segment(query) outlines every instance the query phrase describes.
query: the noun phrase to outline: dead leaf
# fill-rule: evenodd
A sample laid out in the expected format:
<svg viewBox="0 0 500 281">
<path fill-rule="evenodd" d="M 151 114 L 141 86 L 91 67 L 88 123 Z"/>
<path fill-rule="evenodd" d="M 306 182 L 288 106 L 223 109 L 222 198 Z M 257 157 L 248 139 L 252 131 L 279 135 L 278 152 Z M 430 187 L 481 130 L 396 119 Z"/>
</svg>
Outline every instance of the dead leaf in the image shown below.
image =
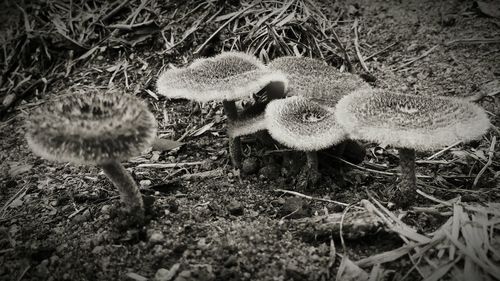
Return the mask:
<svg viewBox="0 0 500 281">
<path fill-rule="evenodd" d="M 461 259 L 459 258 L 458 258 L 453 261 L 439 267 L 434 271 L 433 271 L 431 275 L 430 275 L 423 280 L 427 281 L 436 281 L 441 280 L 441 278 Z"/>
<path fill-rule="evenodd" d="M 339 271 L 337 275 L 337 280 L 344 281 L 365 281 L 369 279 L 369 274 L 363 270 L 354 263 L 348 258 L 344 255 L 342 259 L 341 264 L 339 267 Z"/>
<path fill-rule="evenodd" d="M 480 91 L 487 95 L 488 96 L 494 96 L 500 93 L 500 80 L 493 80 L 486 83 L 481 86 Z"/>
<path fill-rule="evenodd" d="M 21 206 L 24 202 L 24 200 L 23 199 L 26 194 L 27 189 L 25 188 L 22 193 L 21 193 L 13 200 L 11 202 L 8 206 L 10 208 L 15 208 Z"/>
<path fill-rule="evenodd" d="M 9 165 L 10 166 L 9 173 L 10 176 L 13 177 L 17 176 L 32 169 L 33 165 L 20 163 L 18 162 L 10 162 Z"/>
<path fill-rule="evenodd" d="M 480 10 L 482 13 L 491 17 L 500 18 L 500 2 L 498 1 L 492 1 L 488 2 L 482 1 L 476 1 Z"/>
<path fill-rule="evenodd" d="M 179 147 L 183 145 L 185 143 L 176 141 L 173 140 L 163 139 L 156 138 L 158 139 L 155 139 L 152 146 L 152 150 L 155 151 L 169 151 Z"/>
<path fill-rule="evenodd" d="M 211 122 L 203 126 L 199 129 L 195 131 L 190 135 L 192 136 L 199 136 L 206 132 L 207 131 L 211 128 L 212 128 L 215 123 L 216 122 Z"/>
<path fill-rule="evenodd" d="M 139 281 L 145 281 L 149 280 L 145 277 L 133 272 L 130 272 L 126 274 L 127 277 L 134 280 Z"/>
<path fill-rule="evenodd" d="M 373 266 L 375 265 L 393 261 L 398 259 L 403 256 L 406 255 L 416 247 L 419 246 L 416 244 L 408 244 L 406 245 L 401 247 L 394 250 L 381 253 L 370 256 L 371 257 L 364 258 L 356 262 L 356 266 L 357 265 L 361 267 Z"/>
</svg>

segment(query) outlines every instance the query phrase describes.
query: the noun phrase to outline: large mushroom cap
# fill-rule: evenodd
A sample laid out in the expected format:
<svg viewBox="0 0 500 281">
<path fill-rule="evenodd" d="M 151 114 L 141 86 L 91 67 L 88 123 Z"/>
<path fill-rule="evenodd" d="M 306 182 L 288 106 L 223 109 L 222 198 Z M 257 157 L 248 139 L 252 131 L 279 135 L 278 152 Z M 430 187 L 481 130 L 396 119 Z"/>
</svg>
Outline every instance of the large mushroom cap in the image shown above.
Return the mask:
<svg viewBox="0 0 500 281">
<path fill-rule="evenodd" d="M 369 141 L 381 143 L 403 148 L 412 148 L 418 150 L 433 150 L 460 141 L 466 142 L 477 138 L 486 133 L 490 126 L 488 118 L 484 110 L 476 105 L 456 98 L 436 97 L 428 97 L 393 93 L 366 91 L 359 91 L 341 99 L 337 105 L 335 113 L 338 121 L 352 137 Z"/>
<path fill-rule="evenodd" d="M 183 98 L 203 102 L 214 100 L 236 100 L 250 96 L 258 91 L 271 82 L 281 82 L 286 85 L 287 81 L 285 75 L 276 70 L 268 70 L 263 63 L 253 56 L 244 53 L 236 52 L 226 52 L 211 58 L 196 59 L 188 68 L 171 69 L 164 72 L 160 75 L 157 81 L 157 87 L 158 93 L 170 98 Z"/>
<path fill-rule="evenodd" d="M 27 122 L 27 140 L 29 145 L 36 154 L 49 160 L 93 165 L 103 163 L 111 159 L 120 161 L 139 154 L 150 145 L 156 135 L 157 126 L 155 118 L 143 102 L 132 96 L 119 93 L 110 93 L 104 94 L 95 92 L 72 94 L 54 102 L 45 105 L 35 110 Z"/>
<path fill-rule="evenodd" d="M 290 92 L 289 95 L 295 95 L 307 97 L 317 102 L 327 106 L 334 107 L 340 98 L 356 90 L 368 88 L 371 87 L 358 76 L 353 74 L 341 72 L 333 66 L 326 65 L 323 61 L 311 58 L 303 57 L 296 57 L 290 56 L 288 57 L 281 57 L 271 61 L 268 65 L 269 69 L 281 70 L 287 77 L 289 81 L 288 87 Z"/>
<path fill-rule="evenodd" d="M 320 105 L 306 98 L 295 96 L 270 102 L 266 108 L 265 115 L 268 131 L 274 139 L 289 147 L 303 151 L 313 151 L 326 148 L 338 143 L 345 139 L 345 131 L 337 122 L 332 109 Z"/>
</svg>

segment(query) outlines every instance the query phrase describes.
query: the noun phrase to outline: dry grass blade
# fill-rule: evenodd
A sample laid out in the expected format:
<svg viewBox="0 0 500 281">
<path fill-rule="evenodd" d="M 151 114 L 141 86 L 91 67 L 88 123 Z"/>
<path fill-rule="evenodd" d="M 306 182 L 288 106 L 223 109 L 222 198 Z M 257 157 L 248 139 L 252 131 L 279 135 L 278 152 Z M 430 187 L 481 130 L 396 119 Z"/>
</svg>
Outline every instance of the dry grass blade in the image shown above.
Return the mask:
<svg viewBox="0 0 500 281">
<path fill-rule="evenodd" d="M 214 34 L 220 32 L 222 28 L 229 27 L 231 22 L 240 23 L 235 24 L 231 32 L 232 37 L 225 39 L 224 45 L 230 45 L 240 50 L 246 50 L 257 55 L 265 53 L 271 59 L 281 56 L 290 55 L 297 55 L 322 58 L 337 65 L 342 64 L 342 56 L 347 58 L 347 53 L 342 47 L 333 29 L 334 24 L 316 7 L 317 4 L 310 1 L 301 0 L 285 1 L 240 1 L 241 7 L 238 11 L 217 17 L 214 22 L 224 22 L 205 43 L 196 50 L 197 52 L 212 38 Z M 243 40 L 235 40 L 239 37 Z"/>
<path fill-rule="evenodd" d="M 380 204 L 376 199 L 372 198 L 377 205 L 384 213 L 387 216 L 392 220 L 392 225 L 391 230 L 408 238 L 419 243 L 428 243 L 432 240 L 430 238 L 423 235 L 417 233 L 415 230 L 404 223 L 399 219 L 390 211 Z"/>
<path fill-rule="evenodd" d="M 11 23 L 6 21 L 13 31 L 6 34 L 1 47 L 5 50 L 13 50 L 6 54 L 0 80 L 0 87 L 5 90 L 0 92 L 0 117 L 4 117 L 20 101 L 27 98 L 38 90 L 44 92 L 49 84 L 62 76 L 68 77 L 75 68 L 75 63 L 82 63 L 97 54 L 99 49 L 109 46 L 120 48 L 128 42 L 138 44 L 151 37 L 159 28 L 151 17 L 156 16 L 154 6 L 159 4 L 155 1 L 144 1 L 136 0 L 111 2 L 102 0 L 98 0 L 90 2 L 83 0 L 55 1 L 36 2 L 30 1 L 16 2 L 8 1 L 1 7 L 11 13 L 16 20 Z M 30 76 L 28 84 L 21 82 Z M 136 30 L 144 34 L 133 34 Z M 136 36 L 130 40 L 124 38 Z M 108 26 L 114 26 L 119 29 L 112 28 Z M 39 81 L 45 81 L 42 85 Z"/>
<path fill-rule="evenodd" d="M 454 239 L 451 235 L 451 234 L 446 231 L 445 230 L 445 234 L 451 242 L 455 244 L 455 245 L 461 252 L 462 253 L 470 258 L 475 264 L 479 266 L 489 274 L 494 277 L 496 276 L 500 276 L 500 268 L 496 267 L 492 267 L 487 264 L 475 255 L 476 254 L 469 249 L 469 248 L 459 241 Z"/>
<path fill-rule="evenodd" d="M 353 262 L 345 255 L 342 255 L 342 258 L 341 263 L 337 272 L 336 279 L 334 280 L 357 280 L 362 281 L 369 280 L 369 274 L 363 270 Z"/>
<path fill-rule="evenodd" d="M 436 49 L 439 45 L 436 45 L 434 46 L 417 57 L 412 59 L 409 61 L 405 63 L 404 63 L 395 69 L 396 70 L 400 70 L 406 67 L 423 58 L 430 54 L 430 53 Z"/>
<path fill-rule="evenodd" d="M 208 39 L 199 46 L 193 53 L 196 54 L 200 52 L 210 40 L 218 34 L 222 29 L 228 25 L 234 20 L 236 19 L 246 11 L 255 5 L 251 5 L 243 9 L 239 12 L 235 14 L 221 25 L 217 30 L 210 35 Z"/>
<path fill-rule="evenodd" d="M 412 269 L 416 268 L 425 280 L 433 281 L 441 280 L 447 276 L 452 276 L 458 280 L 491 280 L 500 276 L 500 269 L 498 261 L 499 254 L 492 245 L 497 239 L 496 227 L 500 224 L 499 204 L 491 203 L 486 206 L 474 205 L 460 202 L 460 197 L 447 201 L 440 200 L 429 195 L 428 198 L 437 203 L 434 207 L 453 209 L 452 216 L 434 232 L 426 236 L 418 234 L 412 229 L 408 227 L 376 200 L 371 198 L 376 205 L 366 200 L 361 201 L 366 208 L 376 214 L 386 223 L 389 228 L 400 235 L 406 245 L 398 249 L 384 253 L 374 255 L 357 261 L 357 266 L 364 267 L 394 261 L 408 254 L 414 265 Z M 459 266 L 463 260 L 463 271 Z M 410 242 L 410 240 L 418 241 L 418 244 Z"/>
<path fill-rule="evenodd" d="M 275 189 L 276 192 L 281 192 L 304 198 L 311 200 L 320 201 L 336 204 L 346 207 L 350 206 L 350 204 L 348 204 L 341 202 L 333 200 L 321 198 L 314 197 L 303 194 L 298 192 L 280 189 Z M 355 206 L 354 205 L 355 208 L 362 209 L 362 208 Z"/>
<path fill-rule="evenodd" d="M 494 153 L 495 155 L 496 136 L 493 136 L 488 152 L 488 160 L 487 162 L 480 171 L 475 178 L 473 183 L 473 187 L 475 187 L 479 181 L 479 180 L 484 173 L 488 168 L 488 167 L 492 165 L 493 161 Z"/>
<path fill-rule="evenodd" d="M 381 253 L 356 261 L 355 264 L 361 267 L 366 267 L 393 261 L 398 259 L 401 257 L 406 255 L 417 246 L 421 244 L 410 244 L 401 247 L 397 249 Z"/>
<path fill-rule="evenodd" d="M 454 238 L 458 240 L 459 233 L 461 221 L 461 217 L 463 212 L 463 208 L 459 205 L 454 203 L 453 208 L 454 209 L 453 214 L 452 221 L 451 234 Z M 450 260 L 453 260 L 455 255 L 455 251 L 456 249 L 454 244 L 451 244 L 450 247 L 449 254 Z"/>
<path fill-rule="evenodd" d="M 442 277 L 446 275 L 451 268 L 462 258 L 460 257 L 452 261 L 447 264 L 440 267 L 431 274 L 431 275 L 424 279 L 424 281 L 436 281 L 441 280 Z"/>
<path fill-rule="evenodd" d="M 369 281 L 374 281 L 383 280 L 383 272 L 382 268 L 380 264 L 375 264 L 370 272 Z"/>
<path fill-rule="evenodd" d="M 137 165 L 137 168 L 172 168 L 190 166 L 194 166 L 201 165 L 205 163 L 205 161 L 198 161 L 197 162 L 193 162 L 173 163 L 149 163 L 141 164 Z"/>
<path fill-rule="evenodd" d="M 441 155 L 447 151 L 461 143 L 461 141 L 458 141 L 448 146 L 432 155 L 427 158 L 427 160 L 431 160 Z"/>
<path fill-rule="evenodd" d="M 444 201 L 437 198 L 431 195 L 427 194 L 422 191 L 417 189 L 416 193 L 417 192 L 420 195 L 428 199 L 437 203 L 442 206 L 449 206 L 449 207 L 453 206 L 451 202 Z M 454 200 L 459 200 L 459 198 L 455 198 L 457 199 L 451 199 Z"/>
<path fill-rule="evenodd" d="M 356 53 L 356 54 L 361 65 L 366 72 L 370 72 L 361 53 L 360 46 L 359 47 L 358 24 L 359 23 L 358 18 L 356 18 L 353 25 L 354 33 L 355 35 L 354 42 Z"/>
</svg>

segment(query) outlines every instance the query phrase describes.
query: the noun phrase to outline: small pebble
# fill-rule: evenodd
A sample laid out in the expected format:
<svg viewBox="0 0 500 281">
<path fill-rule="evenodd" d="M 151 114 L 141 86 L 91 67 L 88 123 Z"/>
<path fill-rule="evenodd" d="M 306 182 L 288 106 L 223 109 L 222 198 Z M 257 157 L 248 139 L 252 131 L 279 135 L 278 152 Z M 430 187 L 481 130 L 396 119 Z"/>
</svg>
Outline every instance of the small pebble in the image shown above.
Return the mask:
<svg viewBox="0 0 500 281">
<path fill-rule="evenodd" d="M 243 206 L 240 202 L 233 199 L 227 206 L 227 208 L 228 212 L 232 215 L 237 216 L 243 215 L 244 211 L 244 207 Z"/>
<path fill-rule="evenodd" d="M 158 270 L 155 275 L 155 281 L 168 281 L 173 279 L 180 267 L 180 265 L 179 263 L 175 263 L 169 270 L 162 268 L 158 269 Z"/>
<path fill-rule="evenodd" d="M 193 279 L 191 271 L 187 270 L 183 270 L 185 271 L 180 272 L 178 276 L 175 279 L 175 281 L 188 281 Z"/>
<path fill-rule="evenodd" d="M 146 187 L 150 186 L 152 182 L 150 181 L 152 180 L 141 180 L 139 183 L 141 187 Z"/>
<path fill-rule="evenodd" d="M 96 246 L 92 251 L 93 254 L 97 254 L 101 253 L 104 248 L 103 246 Z"/>
<path fill-rule="evenodd" d="M 159 268 L 155 274 L 154 280 L 157 281 L 168 281 L 169 279 L 165 278 L 168 276 L 169 272 L 169 270 L 162 268 Z"/>
<path fill-rule="evenodd" d="M 309 205 L 302 198 L 296 197 L 289 197 L 291 198 L 287 198 L 280 211 L 280 215 L 284 217 L 286 216 L 287 218 L 291 219 L 295 219 L 312 216 L 311 215 L 311 210 Z"/>
<path fill-rule="evenodd" d="M 153 232 L 150 237 L 150 242 L 155 243 L 156 243 L 160 242 L 164 240 L 164 236 L 163 233 L 159 232 Z"/>
<path fill-rule="evenodd" d="M 105 215 L 110 213 L 111 207 L 111 205 L 103 205 L 101 208 L 101 213 Z"/>
<path fill-rule="evenodd" d="M 280 175 L 280 169 L 277 165 L 271 164 L 263 167 L 259 170 L 259 174 L 265 178 L 270 179 L 277 179 Z"/>
<path fill-rule="evenodd" d="M 259 167 L 258 159 L 254 157 L 250 157 L 243 160 L 241 169 L 242 173 L 250 175 L 250 174 L 254 174 L 258 171 Z"/>
<path fill-rule="evenodd" d="M 46 259 L 42 261 L 36 268 L 37 275 L 43 278 L 47 278 L 49 274 L 48 266 L 49 262 L 47 259 Z"/>
</svg>

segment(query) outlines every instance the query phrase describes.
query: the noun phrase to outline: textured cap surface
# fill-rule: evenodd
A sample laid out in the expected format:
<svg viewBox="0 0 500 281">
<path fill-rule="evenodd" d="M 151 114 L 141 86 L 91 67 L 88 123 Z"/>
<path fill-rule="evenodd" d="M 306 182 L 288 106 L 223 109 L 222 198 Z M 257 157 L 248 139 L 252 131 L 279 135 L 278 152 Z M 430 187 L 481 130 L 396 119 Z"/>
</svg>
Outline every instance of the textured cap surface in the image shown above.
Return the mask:
<svg viewBox="0 0 500 281">
<path fill-rule="evenodd" d="M 287 77 L 289 81 L 288 87 L 290 92 L 289 95 L 295 95 L 307 97 L 323 105 L 334 107 L 339 99 L 353 91 L 370 87 L 366 82 L 356 75 L 348 73 L 342 73 L 334 67 L 327 65 L 322 61 L 316 59 L 304 57 L 296 57 L 291 56 L 287 57 L 280 57 L 270 62 L 267 66 L 271 69 L 281 70 Z"/>
<path fill-rule="evenodd" d="M 234 138 L 235 137 L 252 134 L 262 130 L 266 130 L 267 126 L 264 113 L 259 114 L 250 118 L 239 119 L 230 123 L 228 131 L 229 136 Z"/>
<path fill-rule="evenodd" d="M 111 159 L 124 160 L 137 155 L 147 148 L 156 136 L 157 124 L 153 115 L 142 101 L 132 96 L 119 93 L 100 93 L 95 92 L 72 94 L 36 109 L 26 123 L 27 132 L 26 137 L 29 145 L 35 154 L 50 160 L 62 162 L 70 162 L 84 164 L 97 164 L 105 162 Z"/>
<path fill-rule="evenodd" d="M 380 91 L 375 92 L 371 91 L 360 91 L 344 97 L 337 105 L 335 112 L 338 121 L 353 138 L 391 145 L 396 147 L 411 148 L 424 151 L 438 149 L 459 141 L 466 142 L 477 138 L 486 133 L 490 126 L 488 118 L 484 110 L 475 104 L 454 98 L 438 97 L 428 97 L 384 92 Z"/>
<path fill-rule="evenodd" d="M 338 143 L 345 139 L 345 132 L 342 127 L 338 124 L 332 109 L 320 105 L 306 98 L 297 96 L 273 101 L 269 103 L 266 109 L 265 116 L 268 130 L 271 136 L 276 140 L 287 146 L 298 150 L 307 151 L 313 151 L 326 148 Z"/>
<path fill-rule="evenodd" d="M 264 64 L 255 57 L 251 55 L 239 52 L 226 52 L 211 58 L 196 59 L 188 68 L 171 69 L 164 72 L 160 75 L 157 81 L 157 87 L 158 93 L 170 98 L 183 98 L 203 102 L 214 100 L 235 100 L 250 96 L 252 94 L 257 92 L 272 81 L 287 83 L 285 75 L 276 70 L 268 70 Z"/>
</svg>

